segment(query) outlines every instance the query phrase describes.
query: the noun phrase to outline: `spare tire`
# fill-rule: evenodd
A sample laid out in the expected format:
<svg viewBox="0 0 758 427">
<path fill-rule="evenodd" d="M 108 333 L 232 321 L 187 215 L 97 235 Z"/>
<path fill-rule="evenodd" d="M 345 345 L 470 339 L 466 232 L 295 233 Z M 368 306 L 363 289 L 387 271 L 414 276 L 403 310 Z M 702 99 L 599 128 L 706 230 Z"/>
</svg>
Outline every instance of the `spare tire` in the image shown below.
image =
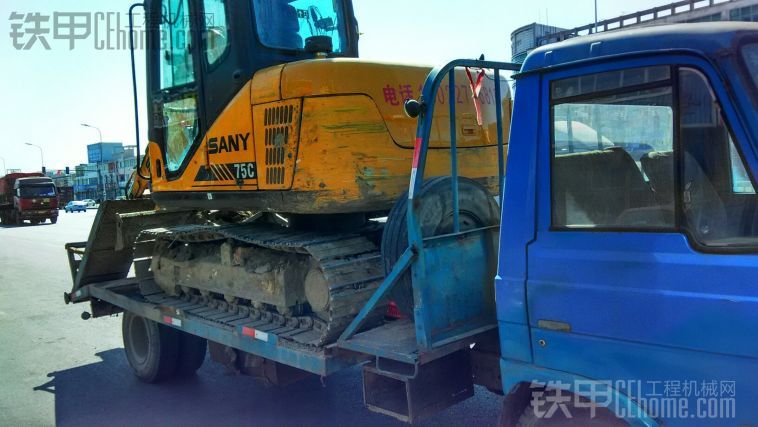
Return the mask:
<svg viewBox="0 0 758 427">
<path fill-rule="evenodd" d="M 423 238 L 451 233 L 453 229 L 453 203 L 451 187 L 452 176 L 432 178 L 424 182 L 416 197 L 417 213 Z M 486 188 L 475 181 L 464 177 L 458 177 L 460 231 L 494 225 L 499 224 L 499 207 Z M 388 216 L 382 237 L 381 248 L 386 274 L 390 272 L 399 258 L 408 246 L 407 215 L 408 197 L 407 190 L 396 202 Z M 411 315 L 414 307 L 410 271 L 405 272 L 388 296 L 393 301 L 404 315 Z"/>
</svg>

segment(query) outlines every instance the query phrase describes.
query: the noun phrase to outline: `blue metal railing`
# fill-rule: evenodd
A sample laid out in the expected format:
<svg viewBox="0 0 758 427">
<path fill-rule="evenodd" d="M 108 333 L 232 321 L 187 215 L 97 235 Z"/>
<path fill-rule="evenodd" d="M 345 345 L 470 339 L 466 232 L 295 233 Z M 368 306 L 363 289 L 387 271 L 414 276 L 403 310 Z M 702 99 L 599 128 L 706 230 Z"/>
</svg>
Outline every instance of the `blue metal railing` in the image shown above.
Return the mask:
<svg viewBox="0 0 758 427">
<path fill-rule="evenodd" d="M 462 67 L 494 70 L 494 74 L 497 133 L 499 197 L 502 201 L 505 169 L 502 112 L 501 97 L 502 93 L 500 75 L 503 70 L 514 72 L 520 70 L 521 64 L 459 59 L 431 71 L 427 78 L 422 91 L 421 106 L 416 136 L 416 143 L 414 149 L 414 163 L 412 167 L 409 195 L 408 211 L 407 215 L 409 244 L 410 248 L 421 248 L 423 244 L 423 238 L 416 214 L 416 207 L 413 202 L 423 184 L 426 159 L 434 114 L 436 96 L 445 77 L 449 79 L 449 91 L 451 168 L 454 222 L 454 233 L 460 232 L 459 215 L 457 142 L 455 80 L 455 69 Z"/>
<path fill-rule="evenodd" d="M 427 77 L 423 87 L 421 99 L 416 104 L 416 112 L 412 113 L 406 104 L 406 112 L 410 115 L 418 113 L 418 121 L 408 196 L 407 224 L 408 230 L 408 246 L 385 279 L 356 317 L 341 335 L 337 341 L 344 342 L 354 335 L 364 323 L 368 315 L 385 297 L 406 271 L 416 262 L 423 262 L 423 239 L 414 201 L 423 183 L 427 156 L 437 95 L 444 79 L 448 78 L 450 125 L 451 188 L 453 205 L 453 234 L 460 234 L 458 180 L 458 155 L 456 109 L 456 91 L 455 70 L 462 67 L 494 70 L 498 163 L 498 187 L 501 202 L 504 190 L 504 175 L 505 169 L 502 110 L 502 93 L 500 76 L 502 71 L 520 71 L 521 64 L 474 60 L 459 59 L 432 70 Z M 429 337 L 417 337 L 417 341 L 421 347 L 431 348 L 432 344 Z M 419 286 L 414 279 L 414 287 Z"/>
</svg>

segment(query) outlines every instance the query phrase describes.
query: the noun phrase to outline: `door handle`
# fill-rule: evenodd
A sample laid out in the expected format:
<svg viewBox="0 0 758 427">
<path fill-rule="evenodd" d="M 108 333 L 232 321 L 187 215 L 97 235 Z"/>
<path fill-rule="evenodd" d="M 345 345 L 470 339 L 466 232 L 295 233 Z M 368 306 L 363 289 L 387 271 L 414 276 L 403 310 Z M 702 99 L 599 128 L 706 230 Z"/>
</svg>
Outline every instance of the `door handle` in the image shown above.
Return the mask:
<svg viewBox="0 0 758 427">
<path fill-rule="evenodd" d="M 560 321 L 550 320 L 538 320 L 537 325 L 539 328 L 556 331 L 563 332 L 571 332 L 571 326 L 569 323 Z"/>
</svg>

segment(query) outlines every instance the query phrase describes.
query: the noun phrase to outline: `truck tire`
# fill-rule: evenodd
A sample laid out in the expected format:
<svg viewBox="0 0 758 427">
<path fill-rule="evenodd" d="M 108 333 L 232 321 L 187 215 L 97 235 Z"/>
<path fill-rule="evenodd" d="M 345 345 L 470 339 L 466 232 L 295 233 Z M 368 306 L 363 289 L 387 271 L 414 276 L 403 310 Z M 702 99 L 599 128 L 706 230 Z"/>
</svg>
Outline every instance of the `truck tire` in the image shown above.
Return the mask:
<svg viewBox="0 0 758 427">
<path fill-rule="evenodd" d="M 571 417 L 567 417 L 559 407 L 549 418 L 543 417 L 539 417 L 535 412 L 531 404 L 527 405 L 517 422 L 515 427 L 569 427 L 573 426 L 580 427 L 628 427 L 629 424 L 617 417 L 605 408 L 597 408 L 594 417 L 590 413 L 590 409 L 585 407 L 581 408 L 576 408 L 569 402 L 564 404 Z M 501 422 L 500 426 L 505 427 Z"/>
<path fill-rule="evenodd" d="M 54 218 L 50 218 L 51 225 L 52 224 L 56 224 L 57 222 L 57 217 L 52 217 Z"/>
<path fill-rule="evenodd" d="M 179 348 L 176 373 L 179 376 L 190 376 L 195 374 L 197 370 L 201 367 L 206 357 L 207 345 L 207 340 L 203 338 L 184 332 L 179 331 Z"/>
<path fill-rule="evenodd" d="M 450 233 L 453 229 L 453 207 L 451 187 L 452 178 L 448 176 L 431 178 L 424 182 L 417 195 L 418 207 L 418 215 L 424 238 Z M 459 197 L 459 218 L 462 231 L 492 225 L 499 224 L 499 209 L 493 198 L 483 186 L 472 180 L 464 177 L 458 177 Z M 386 273 L 389 273 L 408 245 L 406 213 L 408 204 L 407 190 L 394 205 L 388 216 L 382 237 L 381 248 Z M 389 299 L 395 302 L 401 313 L 406 316 L 411 315 L 414 306 L 410 271 L 406 271 L 390 293 Z"/>
<path fill-rule="evenodd" d="M 141 381 L 149 383 L 159 382 L 168 379 L 176 372 L 180 338 L 179 331 L 145 318 L 136 315 L 130 312 L 125 312 L 123 317 L 122 330 L 125 351 L 127 359 L 135 374 Z"/>
</svg>

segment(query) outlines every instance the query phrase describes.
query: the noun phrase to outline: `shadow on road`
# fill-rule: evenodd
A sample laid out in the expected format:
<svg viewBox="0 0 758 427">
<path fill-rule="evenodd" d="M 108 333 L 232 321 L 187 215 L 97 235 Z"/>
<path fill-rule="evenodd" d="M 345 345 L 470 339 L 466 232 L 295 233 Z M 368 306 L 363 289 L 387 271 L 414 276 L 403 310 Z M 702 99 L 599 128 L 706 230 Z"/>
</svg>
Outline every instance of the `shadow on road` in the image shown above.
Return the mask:
<svg viewBox="0 0 758 427">
<path fill-rule="evenodd" d="M 381 426 L 406 426 L 388 417 L 371 413 L 363 407 L 360 368 L 352 368 L 325 379 L 324 384 L 317 378 L 308 379 L 287 387 L 267 387 L 249 377 L 230 373 L 222 366 L 207 360 L 196 376 L 154 385 L 141 383 L 133 376 L 124 356 L 123 349 L 114 349 L 96 354 L 102 361 L 48 374 L 49 381 L 34 388 L 38 392 L 47 392 L 55 395 L 55 416 L 57 425 L 181 425 L 185 426 L 221 424 L 267 426 Z M 422 425 L 470 425 L 477 422 L 480 426 L 494 425 L 501 404 L 498 397 L 478 390 L 476 397 L 425 421 Z"/>
</svg>

